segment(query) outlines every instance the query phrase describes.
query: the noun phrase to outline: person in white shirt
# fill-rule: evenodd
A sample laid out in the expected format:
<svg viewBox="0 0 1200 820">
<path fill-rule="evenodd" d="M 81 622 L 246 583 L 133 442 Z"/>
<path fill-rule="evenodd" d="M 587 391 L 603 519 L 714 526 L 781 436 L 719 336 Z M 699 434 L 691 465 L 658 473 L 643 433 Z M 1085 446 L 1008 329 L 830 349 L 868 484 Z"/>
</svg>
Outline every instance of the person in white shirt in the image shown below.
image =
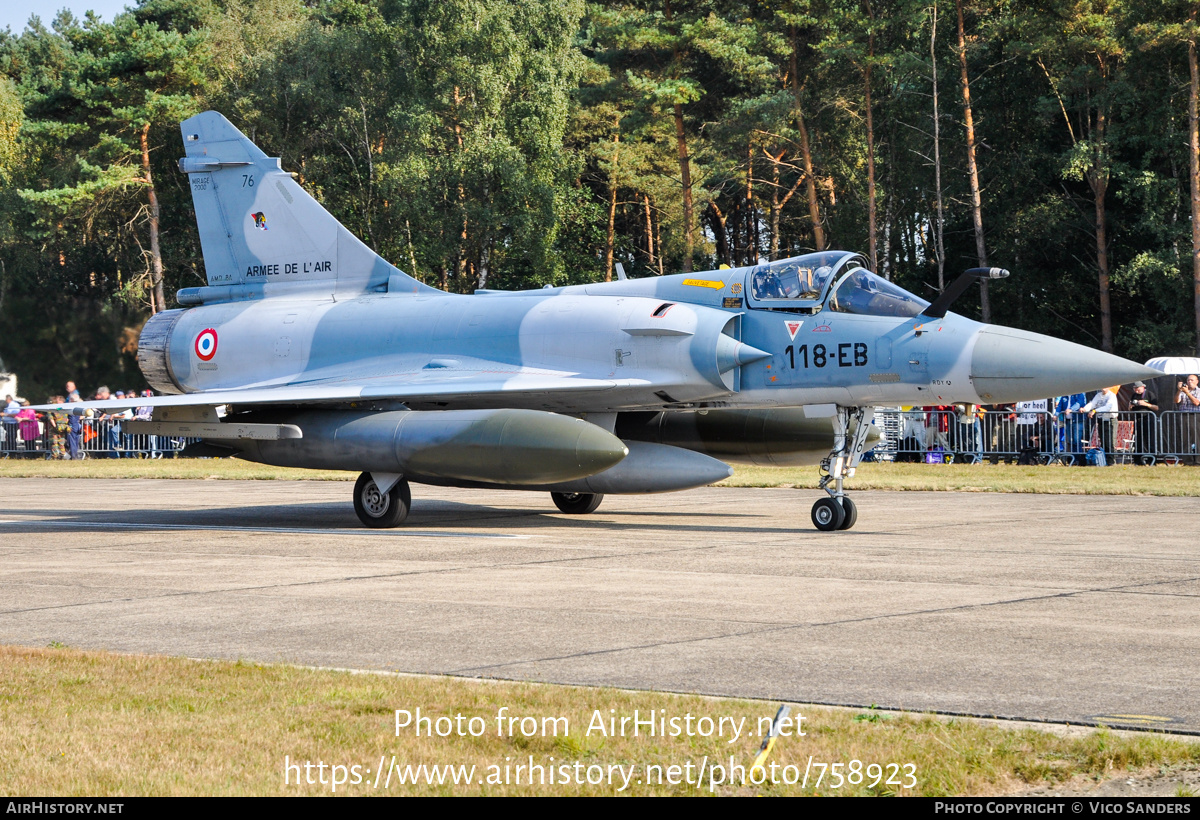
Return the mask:
<svg viewBox="0 0 1200 820">
<path fill-rule="evenodd" d="M 1113 440 L 1114 428 L 1116 422 L 1118 410 L 1117 393 L 1119 386 L 1098 391 L 1092 399 L 1079 412 L 1088 413 L 1090 417 L 1095 418 L 1100 430 L 1100 437 L 1105 456 L 1105 464 L 1112 464 L 1114 456 Z"/>
<path fill-rule="evenodd" d="M 18 430 L 17 428 L 18 416 L 23 406 L 11 395 L 7 395 L 5 399 L 5 406 L 3 412 L 3 431 L 4 437 L 3 446 L 6 451 L 16 450 Z"/>
</svg>

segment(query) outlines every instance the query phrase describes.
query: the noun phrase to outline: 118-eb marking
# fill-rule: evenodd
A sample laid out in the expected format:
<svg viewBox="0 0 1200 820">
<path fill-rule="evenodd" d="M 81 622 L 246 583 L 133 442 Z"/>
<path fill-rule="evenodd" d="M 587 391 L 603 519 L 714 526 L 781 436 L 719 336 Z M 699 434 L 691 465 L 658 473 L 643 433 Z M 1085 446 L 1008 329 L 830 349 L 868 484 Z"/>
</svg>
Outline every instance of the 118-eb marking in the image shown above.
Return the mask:
<svg viewBox="0 0 1200 820">
<path fill-rule="evenodd" d="M 828 350 L 824 344 L 815 344 L 812 349 L 811 364 L 819 369 L 828 365 L 832 366 L 835 360 L 838 367 L 859 367 L 868 365 L 868 347 L 866 343 L 855 342 L 836 344 L 836 353 L 832 346 Z M 796 359 L 800 357 L 803 368 L 810 368 L 809 346 L 804 344 L 797 347 L 790 345 L 783 351 L 788 355 L 791 368 L 797 368 Z"/>
</svg>

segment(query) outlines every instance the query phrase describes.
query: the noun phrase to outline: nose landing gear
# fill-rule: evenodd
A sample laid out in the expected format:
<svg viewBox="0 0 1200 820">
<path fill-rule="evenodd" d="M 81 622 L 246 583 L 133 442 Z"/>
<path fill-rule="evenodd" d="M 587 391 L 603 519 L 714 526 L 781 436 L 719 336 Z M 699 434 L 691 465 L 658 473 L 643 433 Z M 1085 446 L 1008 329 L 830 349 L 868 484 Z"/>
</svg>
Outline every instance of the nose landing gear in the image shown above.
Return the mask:
<svg viewBox="0 0 1200 820">
<path fill-rule="evenodd" d="M 820 468 L 822 475 L 818 486 L 830 496 L 814 503 L 811 513 L 811 519 L 818 530 L 829 531 L 852 528 L 858 519 L 856 505 L 844 492 L 843 479 L 852 477 L 863 454 L 874 409 L 870 407 L 847 408 L 838 406 L 834 422 L 834 445 L 829 456 L 822 461 Z"/>
</svg>

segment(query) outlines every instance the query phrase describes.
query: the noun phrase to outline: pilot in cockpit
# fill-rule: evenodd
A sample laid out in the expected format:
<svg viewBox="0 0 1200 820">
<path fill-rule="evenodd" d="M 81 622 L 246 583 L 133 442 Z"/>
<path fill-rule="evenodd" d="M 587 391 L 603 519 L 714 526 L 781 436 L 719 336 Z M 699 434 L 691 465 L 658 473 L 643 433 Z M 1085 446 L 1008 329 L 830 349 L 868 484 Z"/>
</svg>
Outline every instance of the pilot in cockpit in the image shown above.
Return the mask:
<svg viewBox="0 0 1200 820">
<path fill-rule="evenodd" d="M 776 274 L 768 269 L 755 272 L 753 280 L 753 291 L 756 297 L 761 299 L 780 298 L 788 298 L 784 291 Z"/>
</svg>

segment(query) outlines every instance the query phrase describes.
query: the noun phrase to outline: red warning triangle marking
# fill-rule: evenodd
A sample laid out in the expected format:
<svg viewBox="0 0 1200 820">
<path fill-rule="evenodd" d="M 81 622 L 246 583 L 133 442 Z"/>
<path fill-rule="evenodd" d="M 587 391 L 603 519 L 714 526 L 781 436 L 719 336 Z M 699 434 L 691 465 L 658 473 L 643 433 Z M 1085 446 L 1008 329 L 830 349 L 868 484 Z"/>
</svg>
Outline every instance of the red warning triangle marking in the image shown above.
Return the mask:
<svg viewBox="0 0 1200 820">
<path fill-rule="evenodd" d="M 791 340 L 793 341 L 798 331 L 803 324 L 803 321 L 796 321 L 788 320 L 784 322 L 787 329 Z"/>
</svg>

